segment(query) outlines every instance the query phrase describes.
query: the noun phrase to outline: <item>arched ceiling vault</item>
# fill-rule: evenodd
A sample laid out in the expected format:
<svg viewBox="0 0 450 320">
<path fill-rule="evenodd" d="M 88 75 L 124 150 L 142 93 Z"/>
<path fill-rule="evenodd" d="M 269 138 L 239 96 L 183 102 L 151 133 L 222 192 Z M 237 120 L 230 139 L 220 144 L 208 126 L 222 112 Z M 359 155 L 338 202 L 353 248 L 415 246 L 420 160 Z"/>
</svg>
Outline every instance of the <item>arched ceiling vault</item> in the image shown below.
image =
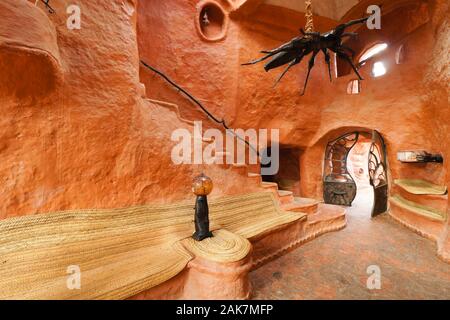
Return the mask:
<svg viewBox="0 0 450 320">
<path fill-rule="evenodd" d="M 359 0 L 313 0 L 313 13 L 316 15 L 329 18 L 338 21 L 354 6 L 358 4 Z M 305 0 L 265 0 L 264 3 L 268 5 L 272 5 L 287 8 L 295 11 L 304 12 L 305 10 Z"/>
</svg>

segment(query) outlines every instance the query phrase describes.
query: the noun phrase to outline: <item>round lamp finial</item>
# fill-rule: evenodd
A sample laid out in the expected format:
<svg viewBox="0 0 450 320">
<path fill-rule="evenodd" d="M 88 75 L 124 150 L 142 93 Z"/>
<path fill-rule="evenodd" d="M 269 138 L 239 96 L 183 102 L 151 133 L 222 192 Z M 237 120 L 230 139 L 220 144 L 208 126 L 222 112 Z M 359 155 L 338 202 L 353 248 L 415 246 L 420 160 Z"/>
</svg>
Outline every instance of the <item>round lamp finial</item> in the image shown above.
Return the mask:
<svg viewBox="0 0 450 320">
<path fill-rule="evenodd" d="M 193 179 L 192 190 L 195 195 L 200 196 L 205 196 L 209 195 L 212 191 L 213 187 L 213 183 L 211 179 L 202 173 L 201 175 Z"/>
</svg>

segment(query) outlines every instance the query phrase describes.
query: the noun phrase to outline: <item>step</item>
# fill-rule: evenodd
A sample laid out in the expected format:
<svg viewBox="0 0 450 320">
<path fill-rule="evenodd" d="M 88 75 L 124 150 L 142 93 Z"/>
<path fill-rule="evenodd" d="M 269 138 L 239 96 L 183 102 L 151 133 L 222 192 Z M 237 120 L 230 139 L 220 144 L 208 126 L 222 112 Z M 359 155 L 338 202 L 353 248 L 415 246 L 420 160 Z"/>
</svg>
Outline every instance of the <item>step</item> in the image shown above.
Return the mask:
<svg viewBox="0 0 450 320">
<path fill-rule="evenodd" d="M 250 164 L 248 165 L 249 169 L 250 172 L 260 174 L 261 172 L 261 168 L 259 163 L 257 164 Z"/>
<path fill-rule="evenodd" d="M 424 180 L 418 179 L 396 179 L 394 181 L 395 185 L 399 186 L 408 192 L 412 194 L 421 195 L 443 195 L 447 194 L 447 187 L 445 186 L 437 185 Z"/>
<path fill-rule="evenodd" d="M 436 220 L 428 219 L 430 218 L 420 215 L 419 215 L 400 205 L 396 202 L 391 200 L 390 203 L 391 204 L 390 209 L 388 212 L 389 216 L 404 226 L 413 231 L 426 238 L 434 241 L 438 241 L 445 227 L 445 222 Z"/>
<path fill-rule="evenodd" d="M 268 189 L 274 191 L 278 191 L 278 185 L 277 183 L 269 182 L 262 182 L 261 185 L 263 188 Z"/>
<path fill-rule="evenodd" d="M 253 180 L 254 180 L 260 184 L 262 183 L 262 178 L 260 174 L 254 173 L 248 173 L 248 177 Z"/>
<path fill-rule="evenodd" d="M 248 174 L 248 170 L 247 165 L 243 164 L 233 164 L 231 165 L 233 169 L 237 171 L 241 174 L 245 176 L 249 175 Z"/>
<path fill-rule="evenodd" d="M 340 206 L 331 205 L 323 204 L 319 204 L 317 212 L 312 214 L 308 215 L 307 224 L 306 230 L 307 230 L 308 237 L 312 239 L 322 234 L 343 229 L 347 225 L 346 214 L 346 209 Z"/>
<path fill-rule="evenodd" d="M 309 215 L 310 214 L 316 213 L 318 209 L 318 205 L 322 202 L 315 199 L 296 197 L 294 197 L 294 201 L 291 203 L 282 206 L 282 209 L 286 211 L 301 212 L 305 213 Z"/>
<path fill-rule="evenodd" d="M 278 195 L 280 202 L 281 205 L 283 205 L 291 203 L 294 201 L 294 197 L 293 192 L 285 190 L 278 190 Z"/>
<path fill-rule="evenodd" d="M 326 223 L 332 221 L 336 219 L 340 219 L 346 215 L 346 209 L 340 206 L 325 204 L 321 203 L 318 207 L 318 211 L 314 214 L 308 215 L 308 225 L 312 225 L 325 222 Z"/>
<path fill-rule="evenodd" d="M 395 195 L 390 198 L 390 202 L 406 210 L 426 218 L 436 221 L 440 221 L 442 222 L 446 220 L 446 213 L 438 210 L 434 208 L 426 206 L 420 204 L 406 199 L 399 195 Z"/>
<path fill-rule="evenodd" d="M 441 212 L 447 212 L 448 206 L 448 194 L 443 195 L 423 194 L 417 194 L 411 193 L 402 187 L 398 185 L 394 184 L 392 190 L 392 194 L 396 194 L 400 196 L 406 200 L 428 207 L 433 208 Z"/>
</svg>

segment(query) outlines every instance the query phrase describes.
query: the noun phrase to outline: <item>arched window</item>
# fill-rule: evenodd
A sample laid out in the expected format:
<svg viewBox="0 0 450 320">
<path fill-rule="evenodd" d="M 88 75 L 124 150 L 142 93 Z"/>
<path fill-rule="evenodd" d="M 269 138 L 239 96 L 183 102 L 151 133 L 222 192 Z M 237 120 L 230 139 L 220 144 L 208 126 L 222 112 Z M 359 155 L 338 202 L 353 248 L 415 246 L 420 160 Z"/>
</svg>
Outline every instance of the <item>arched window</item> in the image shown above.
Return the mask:
<svg viewBox="0 0 450 320">
<path fill-rule="evenodd" d="M 377 61 L 379 62 L 375 62 L 372 69 L 372 76 L 375 77 L 380 77 L 386 74 L 387 72 L 387 70 L 383 62 Z"/>
<path fill-rule="evenodd" d="M 359 60 L 359 65 L 361 66 L 365 65 L 368 61 L 380 53 L 388 48 L 388 45 L 385 43 L 380 43 L 371 47 L 364 52 L 361 56 Z M 384 75 L 388 72 L 387 71 L 385 64 L 381 61 L 376 61 L 373 65 L 372 69 L 372 73 L 371 71 L 373 77 L 379 77 Z"/>
<path fill-rule="evenodd" d="M 360 81 L 357 79 L 353 80 L 351 80 L 348 85 L 347 89 L 347 93 L 350 94 L 359 94 L 361 90 L 361 88 Z"/>
<path fill-rule="evenodd" d="M 400 64 L 404 63 L 405 57 L 405 49 L 403 44 L 401 45 L 400 45 L 396 52 L 396 64 Z"/>
<path fill-rule="evenodd" d="M 373 46 L 366 50 L 362 56 L 360 57 L 359 62 L 360 65 L 363 65 L 370 59 L 381 52 L 387 49 L 388 45 L 385 43 L 380 43 Z"/>
</svg>

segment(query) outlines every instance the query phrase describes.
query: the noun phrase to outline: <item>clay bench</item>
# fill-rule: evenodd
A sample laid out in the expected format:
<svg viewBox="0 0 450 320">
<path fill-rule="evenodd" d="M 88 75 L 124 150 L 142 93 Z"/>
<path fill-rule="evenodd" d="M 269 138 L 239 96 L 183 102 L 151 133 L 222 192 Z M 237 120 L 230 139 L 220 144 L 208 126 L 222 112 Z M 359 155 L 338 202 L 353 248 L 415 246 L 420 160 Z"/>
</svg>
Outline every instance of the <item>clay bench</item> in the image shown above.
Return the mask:
<svg viewBox="0 0 450 320">
<path fill-rule="evenodd" d="M 291 227 L 307 219 L 303 213 L 281 211 L 272 193 L 264 192 L 238 196 L 231 196 L 210 201 L 210 219 L 216 238 L 198 244 L 189 240 L 194 230 L 193 220 L 194 216 L 193 202 L 167 205 L 149 205 L 123 209 L 97 210 L 79 210 L 15 218 L 0 221 L 0 299 L 126 299 L 158 287 L 186 271 L 189 263 L 199 259 L 208 260 L 208 256 L 216 263 L 240 263 L 245 260 L 245 264 L 251 268 L 250 248 L 245 241 L 256 242 L 281 229 Z M 69 290 L 67 283 L 73 265 L 81 271 L 81 288 Z M 236 268 L 243 272 L 249 268 Z M 209 256 L 200 252 L 212 252 Z"/>
</svg>

